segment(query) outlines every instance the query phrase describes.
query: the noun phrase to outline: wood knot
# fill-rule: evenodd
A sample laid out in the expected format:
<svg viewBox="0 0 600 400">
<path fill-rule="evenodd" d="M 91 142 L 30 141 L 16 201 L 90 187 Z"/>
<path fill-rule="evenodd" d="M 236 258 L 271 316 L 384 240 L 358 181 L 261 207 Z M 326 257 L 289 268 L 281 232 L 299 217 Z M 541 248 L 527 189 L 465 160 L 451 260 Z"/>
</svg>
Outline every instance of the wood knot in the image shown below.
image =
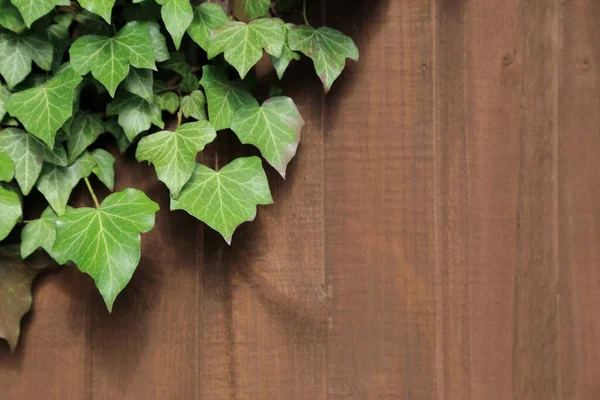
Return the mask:
<svg viewBox="0 0 600 400">
<path fill-rule="evenodd" d="M 508 67 L 509 66 L 513 63 L 516 52 L 511 53 L 509 52 L 508 52 L 504 54 L 502 58 L 502 64 L 504 67 Z"/>
<path fill-rule="evenodd" d="M 591 62 L 589 56 L 585 56 L 582 58 L 577 60 L 576 65 L 577 70 L 582 71 L 587 71 L 591 69 Z"/>
</svg>

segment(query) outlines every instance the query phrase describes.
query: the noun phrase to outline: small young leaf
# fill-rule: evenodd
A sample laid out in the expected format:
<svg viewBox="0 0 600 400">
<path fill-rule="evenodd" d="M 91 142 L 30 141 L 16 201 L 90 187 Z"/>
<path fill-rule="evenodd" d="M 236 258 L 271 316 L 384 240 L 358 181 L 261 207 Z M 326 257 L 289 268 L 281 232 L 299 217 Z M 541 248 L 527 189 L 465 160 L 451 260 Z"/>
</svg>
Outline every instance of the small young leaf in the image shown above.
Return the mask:
<svg viewBox="0 0 600 400">
<path fill-rule="evenodd" d="M 153 102 L 153 71 L 148 69 L 143 69 L 131 68 L 129 74 L 123 84 L 123 89 L 144 99 L 149 102 Z"/>
<path fill-rule="evenodd" d="M 68 159 L 68 163 L 71 164 L 93 143 L 97 140 L 100 135 L 105 132 L 104 125 L 101 119 L 96 115 L 80 113 L 76 116 L 71 125 L 69 136 L 67 141 Z"/>
<path fill-rule="evenodd" d="M 194 9 L 194 18 L 190 26 L 187 31 L 189 35 L 203 50 L 208 51 L 209 45 L 210 31 L 230 21 L 220 5 L 208 2 L 204 2 Z"/>
<path fill-rule="evenodd" d="M 169 59 L 170 57 L 169 51 L 166 42 L 166 38 L 162 34 L 160 30 L 160 25 L 155 22 L 148 22 L 149 31 L 153 46 L 155 55 L 155 62 L 163 62 Z"/>
<path fill-rule="evenodd" d="M 31 32 L 21 35 L 10 32 L 0 32 L 0 74 L 5 79 L 9 89 L 11 89 L 21 82 L 30 74 L 32 69 L 31 65 L 34 61 L 42 70 L 50 71 L 52 66 L 53 50 L 52 43 L 40 36 Z"/>
<path fill-rule="evenodd" d="M 326 92 L 328 92 L 335 80 L 339 77 L 345 66 L 347 57 L 357 62 L 359 58 L 359 53 L 358 49 L 351 38 L 336 30 L 326 27 L 315 29 L 309 26 L 294 26 L 289 32 L 288 41 L 289 46 L 292 51 L 300 51 L 308 57 L 312 59 L 316 71 L 324 85 Z"/>
<path fill-rule="evenodd" d="M 181 103 L 181 110 L 183 114 L 186 118 L 193 118 L 199 121 L 207 120 L 206 105 L 207 107 L 205 95 L 201 90 L 197 90 L 182 98 Z"/>
<path fill-rule="evenodd" d="M 93 76 L 104 85 L 112 97 L 114 97 L 117 87 L 129 75 L 130 65 L 137 68 L 156 69 L 154 49 L 148 23 L 133 21 L 124 26 L 113 38 L 102 36 L 90 35 L 80 36 L 73 44 L 70 50 L 72 68 L 78 73 L 84 75 L 91 71 Z"/>
<path fill-rule="evenodd" d="M 92 171 L 98 178 L 104 184 L 112 191 L 114 190 L 114 185 L 115 175 L 114 168 L 115 158 L 108 152 L 102 149 L 97 149 L 91 152 L 91 154 L 96 161 L 96 165 Z"/>
<path fill-rule="evenodd" d="M 74 93 L 82 78 L 71 68 L 67 68 L 43 85 L 17 93 L 12 94 L 5 106 L 6 110 L 23 124 L 27 131 L 39 138 L 52 149 L 54 145 L 55 137 L 57 132 L 73 113 L 73 103 Z"/>
<path fill-rule="evenodd" d="M 53 250 L 60 264 L 72 260 L 81 271 L 90 274 L 104 299 L 109 312 L 111 311 L 116 298 L 130 280 L 140 261 L 141 234 L 150 231 L 155 224 L 155 213 L 159 210 L 159 206 L 140 191 L 133 189 L 128 189 L 111 195 L 106 198 L 99 209 L 85 208 L 71 209 L 57 221 L 57 236 Z"/>
<path fill-rule="evenodd" d="M 193 10 L 189 0 L 156 0 L 162 7 L 161 12 L 163 20 L 168 31 L 170 33 L 177 50 L 179 49 L 183 36 L 193 20 Z"/>
<path fill-rule="evenodd" d="M 45 255 L 38 254 L 34 257 L 26 261 L 21 259 L 18 246 L 5 246 L 0 248 L 0 338 L 7 339 L 11 351 L 14 351 L 17 345 L 20 333 L 20 326 L 21 318 L 30 310 L 32 302 L 31 287 L 33 281 L 37 275 L 55 263 Z"/>
<path fill-rule="evenodd" d="M 229 128 L 231 124 L 235 112 L 243 106 L 248 105 L 257 105 L 258 103 L 250 93 L 246 89 L 241 81 L 230 81 L 224 71 L 217 67 L 213 66 L 204 66 L 202 78 L 200 82 L 204 88 L 207 95 L 209 118 L 212 125 L 217 131 Z"/>
<path fill-rule="evenodd" d="M 257 212 L 257 205 L 267 205 L 273 202 L 265 172 L 262 167 L 260 158 L 255 157 L 237 159 L 217 172 L 201 164 L 197 164 L 191 179 L 184 187 L 178 200 L 171 199 L 171 210 L 184 210 L 205 223 L 220 233 L 230 245 L 233 234 L 237 227 L 244 222 L 254 220 Z"/>
<path fill-rule="evenodd" d="M 148 136 L 139 141 L 136 156 L 139 161 L 147 161 L 155 166 L 158 178 L 166 184 L 174 198 L 178 198 L 182 187 L 188 182 L 194 170 L 196 154 L 203 150 L 205 146 L 216 138 L 216 130 L 206 121 L 182 124 L 175 132 L 163 131 Z"/>
<path fill-rule="evenodd" d="M 14 177 L 15 172 L 15 168 L 14 163 L 10 157 L 6 154 L 0 151 L 0 181 L 7 182 L 12 181 Z"/>
<path fill-rule="evenodd" d="M 43 159 L 43 144 L 33 136 L 17 128 L 8 128 L 0 131 L 0 151 L 8 155 L 13 161 L 15 168 L 15 177 L 24 196 L 28 195 L 38 178 L 42 169 Z"/>
<path fill-rule="evenodd" d="M 0 219 L 0 241 L 6 238 L 10 233 L 22 216 L 22 210 L 20 198 L 17 194 L 1 186 L 0 187 L 0 215 L 2 216 Z"/>
<path fill-rule="evenodd" d="M 271 0 L 231 0 L 233 13 L 236 18 L 242 21 L 247 22 L 257 18 L 263 17 L 267 15 L 269 11 L 271 3 Z"/>
<path fill-rule="evenodd" d="M 180 106 L 180 101 L 179 97 L 176 93 L 172 92 L 163 92 L 154 96 L 154 104 L 159 106 L 158 107 L 162 110 L 169 112 L 171 114 L 175 114 Z"/>
<path fill-rule="evenodd" d="M 254 105 L 244 106 L 236 112 L 231 128 L 236 134 L 242 143 L 255 145 L 261 152 L 264 158 L 285 178 L 287 165 L 295 155 L 301 135 L 301 130 L 305 123 L 292 99 L 288 97 L 273 97 L 265 102 L 261 107 Z"/>
<path fill-rule="evenodd" d="M 88 153 L 84 153 L 74 164 L 68 167 L 60 167 L 49 164 L 44 165 L 42 172 L 36 186 L 46 199 L 57 215 L 64 215 L 68 201 L 72 191 L 81 179 L 88 177 L 92 172 L 97 163 L 95 159 Z"/>
<path fill-rule="evenodd" d="M 66 6 L 70 5 L 70 0 L 10 0 L 19 10 L 27 27 L 31 27 L 32 23 L 47 14 L 57 6 Z"/>
<path fill-rule="evenodd" d="M 285 38 L 285 42 L 282 50 L 281 57 L 270 56 L 274 67 L 280 80 L 283 79 L 284 74 L 292 60 L 298 60 L 301 58 L 299 54 L 292 51 L 289 47 L 288 43 L 289 33 L 290 29 L 295 26 L 292 24 L 287 24 L 284 26 Z"/>
<path fill-rule="evenodd" d="M 263 49 L 269 54 L 275 57 L 281 56 L 285 39 L 284 24 L 280 19 L 263 18 L 252 21 L 248 24 L 237 21 L 229 22 L 212 31 L 209 43 L 208 57 L 211 59 L 224 52 L 225 60 L 237 70 L 241 78 L 244 78 L 251 68 L 259 62 L 263 54 Z"/>
<path fill-rule="evenodd" d="M 156 104 L 152 104 L 141 98 L 125 92 L 117 94 L 117 98 L 107 105 L 107 115 L 110 116 L 118 115 L 118 123 L 123 129 L 130 142 L 134 140 L 139 134 L 149 129 L 153 123 L 160 128 L 164 128 L 164 123 L 162 119 L 160 107 Z"/>
<path fill-rule="evenodd" d="M 115 4 L 115 0 L 79 0 L 80 5 L 85 9 L 86 9 L 90 12 L 101 16 L 107 23 L 111 24 L 111 18 L 112 10 Z"/>
<path fill-rule="evenodd" d="M 22 258 L 24 259 L 30 256 L 33 252 L 39 248 L 43 248 L 49 255 L 52 255 L 52 248 L 54 244 L 56 235 L 56 221 L 57 217 L 53 210 L 48 206 L 39 219 L 32 221 L 25 225 L 21 233 L 21 246 L 20 253 Z"/>
<path fill-rule="evenodd" d="M 19 11 L 9 0 L 0 0 L 0 26 L 19 34 L 23 32 L 26 28 L 26 27 Z"/>
</svg>

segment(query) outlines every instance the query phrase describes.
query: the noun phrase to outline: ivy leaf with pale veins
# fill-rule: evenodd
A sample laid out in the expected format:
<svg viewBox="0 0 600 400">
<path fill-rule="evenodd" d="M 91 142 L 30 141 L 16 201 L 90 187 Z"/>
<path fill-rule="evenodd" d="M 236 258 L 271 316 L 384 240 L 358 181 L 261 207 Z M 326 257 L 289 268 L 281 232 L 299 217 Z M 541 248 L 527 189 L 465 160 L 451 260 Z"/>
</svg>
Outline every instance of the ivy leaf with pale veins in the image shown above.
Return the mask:
<svg viewBox="0 0 600 400">
<path fill-rule="evenodd" d="M 160 107 L 156 104 L 152 104 L 141 98 L 125 92 L 118 94 L 116 98 L 107 106 L 107 115 L 110 116 L 118 115 L 118 123 L 123 129 L 127 137 L 131 142 L 141 133 L 148 130 L 154 124 L 160 128 L 164 128 Z"/>
<path fill-rule="evenodd" d="M 357 61 L 359 60 L 359 51 L 352 39 L 339 31 L 326 27 L 315 29 L 309 26 L 303 25 L 294 27 L 289 31 L 288 44 L 291 50 L 301 52 L 313 60 L 314 66 L 316 71 L 324 85 L 326 92 L 328 92 L 345 67 L 347 58 Z"/>
<path fill-rule="evenodd" d="M 208 121 L 202 121 L 183 124 L 174 132 L 164 131 L 150 135 L 140 140 L 137 148 L 136 157 L 138 161 L 147 161 L 155 166 L 158 178 L 166 184 L 174 198 L 178 198 L 182 187 L 187 183 L 192 175 L 196 164 L 195 159 L 197 153 L 203 150 L 205 146 L 216 138 L 216 132 Z"/>
<path fill-rule="evenodd" d="M 112 191 L 114 190 L 114 183 L 115 177 L 114 168 L 115 158 L 108 152 L 102 149 L 97 149 L 91 152 L 91 154 L 96 161 L 96 165 L 92 171 L 98 178 L 104 184 Z"/>
<path fill-rule="evenodd" d="M 39 219 L 31 221 L 25 225 L 21 233 L 21 243 L 20 254 L 23 259 L 27 258 L 39 248 L 43 248 L 49 255 L 52 255 L 52 248 L 54 244 L 56 235 L 56 222 L 57 216 L 54 212 L 51 207 L 47 207 Z"/>
<path fill-rule="evenodd" d="M 0 123 L 6 114 L 5 105 L 5 104 L 8 100 L 10 96 L 10 92 L 1 84 L 0 85 Z"/>
<path fill-rule="evenodd" d="M 237 227 L 244 222 L 254 220 L 257 212 L 257 205 L 267 205 L 273 202 L 268 183 L 260 158 L 255 157 L 237 159 L 217 172 L 201 164 L 197 164 L 191 179 L 184 187 L 178 200 L 171 199 L 171 210 L 184 210 L 205 223 L 220 233 L 230 245 L 233 234 Z"/>
<path fill-rule="evenodd" d="M 68 67 L 43 85 L 17 93 L 12 94 L 5 106 L 6 110 L 23 124 L 28 132 L 34 135 L 47 144 L 51 150 L 54 146 L 56 133 L 73 114 L 73 108 L 74 92 L 82 79 L 72 68 Z"/>
<path fill-rule="evenodd" d="M 15 172 L 15 168 L 14 163 L 10 157 L 6 154 L 0 151 L 0 181 L 9 182 L 13 180 Z"/>
<path fill-rule="evenodd" d="M 0 0 L 0 26 L 1 26 L 18 34 L 22 33 L 26 27 L 19 11 L 9 0 Z"/>
<path fill-rule="evenodd" d="M 167 30 L 170 34 L 177 50 L 179 49 L 183 36 L 190 25 L 194 17 L 193 10 L 189 0 L 156 0 L 162 7 L 161 14 Z"/>
<path fill-rule="evenodd" d="M 200 82 L 204 88 L 207 96 L 209 119 L 213 127 L 217 130 L 228 129 L 231 125 L 232 120 L 236 111 L 246 105 L 257 105 L 258 103 L 245 87 L 242 81 L 238 80 L 234 81 L 230 81 L 223 70 L 214 66 L 204 66 L 202 78 Z"/>
<path fill-rule="evenodd" d="M 97 140 L 100 135 L 105 132 L 103 121 L 98 116 L 84 113 L 81 113 L 76 116 L 71 125 L 67 142 L 68 158 L 68 163 L 71 164 L 93 143 Z"/>
<path fill-rule="evenodd" d="M 81 179 L 88 177 L 92 172 L 97 163 L 95 159 L 88 153 L 84 153 L 74 164 L 68 167 L 61 167 L 49 164 L 45 164 L 36 186 L 46 199 L 58 216 L 65 214 L 67 204 L 72 191 Z"/>
<path fill-rule="evenodd" d="M 180 98 L 176 93 L 168 91 L 170 92 L 165 92 L 158 94 L 154 95 L 154 104 L 158 105 L 160 109 L 168 112 L 171 114 L 175 114 L 180 107 Z"/>
<path fill-rule="evenodd" d="M 271 0 L 231 0 L 233 13 L 236 18 L 242 21 L 247 22 L 267 15 L 269 11 L 271 3 Z"/>
<path fill-rule="evenodd" d="M 5 239 L 10 233 L 22 216 L 22 208 L 20 199 L 18 195 L 10 190 L 0 186 L 0 241 Z"/>
<path fill-rule="evenodd" d="M 67 213 L 57 220 L 57 235 L 53 251 L 59 263 L 63 264 L 69 260 L 75 263 L 80 270 L 91 275 L 104 300 L 109 311 L 111 311 L 116 297 L 129 282 L 140 261 L 141 234 L 150 231 L 155 224 L 155 214 L 159 209 L 159 205 L 152 201 L 142 192 L 135 189 L 127 189 L 108 196 L 98 209 L 86 208 L 69 209 Z"/>
<path fill-rule="evenodd" d="M 8 155 L 13 161 L 15 168 L 15 177 L 23 195 L 28 195 L 33 187 L 39 176 L 42 169 L 43 159 L 43 144 L 33 136 L 17 128 L 8 128 L 0 131 L 0 151 Z"/>
<path fill-rule="evenodd" d="M 30 310 L 32 304 L 31 287 L 33 281 L 37 275 L 54 264 L 50 258 L 42 254 L 37 254 L 33 257 L 27 260 L 22 260 L 19 253 L 19 246 L 8 246 L 0 247 L 0 338 L 4 338 L 9 344 L 10 348 L 13 353 L 17 345 L 20 333 L 20 325 L 22 317 Z"/>
<path fill-rule="evenodd" d="M 183 114 L 186 118 L 193 118 L 199 121 L 208 120 L 206 110 L 206 99 L 203 91 L 197 90 L 182 98 L 181 101 L 181 110 Z"/>
<path fill-rule="evenodd" d="M 288 97 L 274 97 L 264 102 L 262 106 L 252 105 L 243 107 L 236 112 L 231 128 L 236 134 L 242 143 L 255 145 L 267 161 L 285 178 L 287 165 L 295 155 L 301 136 L 302 127 L 305 123 L 292 99 Z"/>
<path fill-rule="evenodd" d="M 283 79 L 284 74 L 292 60 L 298 60 L 301 58 L 299 54 L 293 51 L 289 47 L 288 42 L 289 36 L 289 32 L 295 25 L 291 24 L 287 24 L 284 26 L 285 38 L 285 42 L 282 50 L 281 57 L 270 56 L 274 67 L 280 80 Z"/>
<path fill-rule="evenodd" d="M 284 23 L 280 19 L 272 18 L 263 18 L 252 21 L 248 24 L 238 21 L 229 22 L 220 26 L 212 31 L 209 43 L 208 57 L 211 59 L 224 52 L 225 60 L 237 70 L 242 80 L 253 66 L 257 64 L 263 56 L 263 49 L 272 56 L 280 58 L 285 40 Z"/>
<path fill-rule="evenodd" d="M 114 97 L 117 87 L 129 75 L 130 65 L 137 68 L 156 69 L 154 49 L 148 23 L 133 21 L 124 26 L 114 37 L 91 35 L 80 36 L 73 44 L 70 50 L 72 68 L 79 74 L 84 75 L 90 72 L 109 91 L 110 95 Z"/>
<path fill-rule="evenodd" d="M 214 3 L 204 2 L 194 9 L 194 17 L 192 22 L 187 31 L 189 35 L 203 50 L 208 51 L 209 45 L 209 40 L 212 30 L 230 21 L 220 5 Z"/>
<path fill-rule="evenodd" d="M 0 32 L 0 74 L 5 79 L 9 89 L 11 89 L 24 80 L 32 72 L 32 61 L 45 71 L 50 71 L 52 66 L 53 48 L 52 43 L 44 38 L 34 33 L 30 32 L 20 35 L 10 32 Z"/>
<path fill-rule="evenodd" d="M 148 69 L 143 69 L 131 68 L 129 74 L 123 84 L 123 89 L 144 99 L 150 102 L 153 100 L 153 71 Z"/>
<path fill-rule="evenodd" d="M 155 22 L 148 22 L 149 31 L 153 46 L 154 49 L 155 59 L 156 62 L 163 62 L 169 59 L 170 57 L 169 51 L 166 42 L 166 38 L 162 34 L 160 30 L 160 25 Z"/>
<path fill-rule="evenodd" d="M 10 0 L 19 10 L 27 27 L 30 28 L 33 22 L 34 22 L 51 11 L 57 6 L 66 6 L 70 5 L 70 0 Z"/>
<path fill-rule="evenodd" d="M 112 10 L 115 4 L 115 0 L 79 0 L 80 5 L 85 9 L 92 13 L 96 14 L 102 17 L 107 23 L 111 24 L 111 18 Z"/>
</svg>

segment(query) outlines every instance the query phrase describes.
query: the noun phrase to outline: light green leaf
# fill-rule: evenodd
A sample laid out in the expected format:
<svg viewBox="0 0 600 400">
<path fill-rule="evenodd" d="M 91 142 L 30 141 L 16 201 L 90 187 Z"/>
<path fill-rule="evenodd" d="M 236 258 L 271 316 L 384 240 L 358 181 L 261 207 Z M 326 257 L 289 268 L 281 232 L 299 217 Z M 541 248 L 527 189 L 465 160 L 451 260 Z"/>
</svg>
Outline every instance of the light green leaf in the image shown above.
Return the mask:
<svg viewBox="0 0 600 400">
<path fill-rule="evenodd" d="M 131 145 L 131 143 L 127 137 L 122 127 L 118 123 L 117 118 L 112 118 L 108 119 L 105 123 L 105 128 L 106 132 L 110 133 L 116 140 L 119 151 L 122 155 Z"/>
<path fill-rule="evenodd" d="M 156 0 L 162 7 L 161 12 L 166 28 L 170 34 L 177 50 L 179 50 L 182 38 L 193 19 L 193 10 L 189 0 Z"/>
<path fill-rule="evenodd" d="M 148 69 L 143 69 L 131 68 L 129 74 L 123 84 L 123 89 L 144 99 L 150 102 L 153 102 L 153 71 Z"/>
<path fill-rule="evenodd" d="M 345 67 L 347 57 L 357 62 L 359 58 L 359 53 L 358 49 L 351 38 L 336 30 L 327 27 L 323 27 L 316 30 L 309 26 L 303 25 L 294 27 L 289 31 L 288 44 L 292 51 L 299 51 L 313 60 L 315 69 L 325 87 L 326 92 L 328 92 Z"/>
<path fill-rule="evenodd" d="M 114 190 L 114 186 L 115 176 L 114 168 L 115 158 L 108 152 L 102 149 L 97 149 L 91 152 L 91 154 L 95 159 L 97 164 L 92 171 L 98 178 L 104 184 L 112 191 Z"/>
<path fill-rule="evenodd" d="M 162 68 L 175 72 L 183 78 L 179 84 L 179 88 L 184 92 L 190 92 L 195 90 L 199 88 L 199 82 L 196 76 L 192 71 L 191 66 L 187 62 L 183 53 L 179 52 L 172 54 L 170 59 L 161 65 L 161 69 Z"/>
<path fill-rule="evenodd" d="M 30 74 L 32 70 L 31 64 L 34 62 L 43 70 L 50 71 L 52 66 L 53 48 L 51 42 L 31 32 L 21 35 L 6 31 L 0 33 L 0 74 L 5 79 L 9 89 L 13 88 Z"/>
<path fill-rule="evenodd" d="M 204 66 L 202 78 L 200 82 L 204 88 L 207 96 L 209 119 L 212 125 L 217 131 L 229 128 L 231 124 L 235 112 L 243 106 L 248 105 L 259 104 L 247 90 L 240 80 L 230 81 L 224 71 L 217 67 L 213 66 Z"/>
<path fill-rule="evenodd" d="M 10 0 L 19 10 L 27 27 L 31 27 L 32 23 L 53 10 L 55 6 L 66 6 L 70 5 L 70 0 Z"/>
<path fill-rule="evenodd" d="M 68 167 L 61 167 L 49 164 L 45 164 L 36 186 L 46 199 L 55 212 L 60 216 L 64 214 L 66 209 L 67 204 L 72 191 L 81 179 L 88 177 L 92 172 L 97 163 L 95 159 L 88 153 L 84 153 L 74 164 Z"/>
<path fill-rule="evenodd" d="M 255 220 L 258 205 L 267 205 L 273 202 L 265 172 L 262 167 L 260 158 L 255 157 L 237 159 L 217 172 L 201 164 L 197 164 L 191 179 L 184 187 L 178 200 L 171 199 L 171 210 L 184 210 L 205 223 L 220 233 L 229 244 L 237 227 L 244 222 Z"/>
<path fill-rule="evenodd" d="M 298 53 L 294 52 L 290 49 L 288 44 L 289 32 L 295 25 L 291 24 L 287 24 L 284 26 L 285 38 L 285 42 L 282 50 L 281 57 L 270 56 L 274 67 L 280 80 L 283 79 L 284 74 L 292 60 L 298 60 L 301 58 Z"/>
<path fill-rule="evenodd" d="M 20 198 L 17 194 L 1 186 L 0 187 L 0 241 L 5 239 L 10 233 L 22 216 L 22 210 Z"/>
<path fill-rule="evenodd" d="M 10 92 L 1 84 L 0 85 L 0 123 L 6 114 L 5 105 L 5 104 L 7 100 L 8 100 L 10 96 Z"/>
<path fill-rule="evenodd" d="M 231 3 L 234 16 L 238 19 L 242 21 L 247 22 L 257 18 L 263 17 L 267 15 L 269 11 L 271 3 L 271 0 L 231 0 Z"/>
<path fill-rule="evenodd" d="M 23 32 L 26 28 L 26 27 L 19 11 L 9 0 L 0 0 L 0 26 L 19 34 Z"/>
<path fill-rule="evenodd" d="M 209 43 L 208 57 L 211 59 L 224 52 L 225 60 L 235 68 L 243 79 L 251 68 L 259 62 L 263 54 L 263 49 L 269 54 L 275 57 L 280 57 L 282 52 L 285 39 L 284 24 L 280 19 L 263 18 L 252 21 L 248 24 L 243 22 L 235 21 L 229 22 L 212 31 Z"/>
<path fill-rule="evenodd" d="M 205 2 L 195 8 L 193 21 L 187 31 L 189 35 L 203 50 L 208 51 L 209 46 L 210 31 L 230 21 L 220 5 L 213 3 Z"/>
<path fill-rule="evenodd" d="M 119 84 L 129 75 L 130 65 L 137 68 L 156 69 L 154 58 L 154 48 L 148 24 L 143 22 L 133 21 L 124 26 L 113 38 L 102 36 L 90 35 L 80 36 L 73 44 L 70 50 L 72 68 L 78 73 L 84 75 L 91 71 L 94 78 L 101 82 L 113 98 Z"/>
<path fill-rule="evenodd" d="M 39 138 L 52 149 L 54 145 L 55 137 L 57 132 L 73 113 L 74 92 L 82 79 L 72 68 L 67 68 L 43 85 L 17 93 L 12 94 L 5 106 L 6 110 L 23 124 L 27 131 Z"/>
<path fill-rule="evenodd" d="M 15 166 L 13 160 L 6 154 L 0 151 L 0 181 L 7 182 L 11 182 L 14 178 L 15 170 Z"/>
<path fill-rule="evenodd" d="M 12 160 L 15 166 L 15 177 L 24 196 L 28 195 L 38 178 L 42 169 L 43 159 L 43 150 L 44 146 L 41 142 L 31 135 L 17 128 L 8 128 L 0 131 L 0 151 L 8 155 Z"/>
<path fill-rule="evenodd" d="M 216 138 L 216 130 L 206 121 L 182 124 L 175 132 L 163 131 L 148 136 L 139 141 L 136 156 L 138 161 L 147 161 L 155 166 L 158 178 L 166 184 L 174 198 L 178 198 L 182 187 L 188 182 L 195 168 L 195 158 L 197 153 L 203 150 L 205 146 Z"/>
<path fill-rule="evenodd" d="M 155 224 L 155 213 L 159 210 L 159 206 L 140 191 L 133 189 L 128 189 L 111 195 L 106 198 L 99 209 L 85 208 L 71 209 L 57 221 L 57 236 L 53 250 L 60 264 L 72 260 L 80 270 L 91 275 L 104 300 L 109 311 L 111 311 L 116 297 L 129 282 L 140 261 L 141 234 L 150 231 Z"/>
<path fill-rule="evenodd" d="M 161 110 L 165 110 L 171 114 L 175 114 L 178 110 L 180 106 L 180 101 L 179 97 L 176 93 L 170 92 L 164 92 L 154 96 L 154 104 L 158 105 Z"/>
<path fill-rule="evenodd" d="M 152 104 L 141 98 L 128 93 L 122 92 L 107 106 L 107 115 L 110 116 L 118 115 L 118 123 L 123 129 L 130 142 L 134 140 L 139 134 L 150 129 L 152 123 L 160 128 L 164 128 L 160 107 L 156 104 Z"/>
<path fill-rule="evenodd" d="M 301 136 L 302 127 L 305 123 L 292 99 L 288 97 L 273 97 L 265 102 L 261 107 L 253 105 L 243 107 L 236 112 L 231 128 L 236 134 L 242 143 L 255 145 L 261 152 L 264 158 L 285 178 L 287 165 L 295 155 Z"/>
<path fill-rule="evenodd" d="M 101 119 L 96 115 L 80 113 L 76 116 L 71 125 L 69 135 L 67 142 L 68 158 L 68 163 L 71 164 L 93 143 L 97 140 L 100 135 L 105 132 L 104 125 Z"/>
<path fill-rule="evenodd" d="M 161 33 L 159 24 L 155 22 L 148 22 L 149 32 L 151 37 L 155 55 L 155 62 L 163 62 L 169 59 L 170 57 L 166 42 L 166 38 Z"/>
<path fill-rule="evenodd" d="M 181 108 L 183 115 L 187 118 L 193 118 L 199 121 L 206 120 L 208 119 L 206 109 L 207 105 L 205 96 L 203 92 L 199 90 L 197 90 L 182 98 L 181 103 Z"/>
<path fill-rule="evenodd" d="M 49 255 L 52 255 L 52 248 L 54 244 L 56 235 L 56 222 L 57 216 L 49 206 L 42 214 L 40 218 L 32 221 L 26 224 L 21 233 L 21 246 L 20 253 L 22 258 L 24 259 L 30 256 L 33 252 L 39 248 L 43 248 Z"/>
<path fill-rule="evenodd" d="M 79 0 L 80 5 L 85 9 L 86 9 L 90 12 L 101 16 L 107 23 L 111 24 L 111 18 L 112 10 L 115 4 L 115 0 Z"/>
</svg>

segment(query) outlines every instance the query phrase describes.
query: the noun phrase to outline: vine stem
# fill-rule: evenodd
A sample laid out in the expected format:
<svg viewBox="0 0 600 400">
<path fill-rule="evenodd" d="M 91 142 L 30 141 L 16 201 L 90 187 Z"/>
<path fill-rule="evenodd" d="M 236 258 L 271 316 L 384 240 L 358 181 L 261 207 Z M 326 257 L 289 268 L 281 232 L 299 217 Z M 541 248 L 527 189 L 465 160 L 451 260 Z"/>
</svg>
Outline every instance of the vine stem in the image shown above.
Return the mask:
<svg viewBox="0 0 600 400">
<path fill-rule="evenodd" d="M 88 178 L 86 177 L 84 180 L 89 191 L 92 197 L 95 204 L 96 208 L 100 208 L 100 204 L 99 203 L 96 195 L 94 191 Z"/>
<path fill-rule="evenodd" d="M 303 13 L 304 21 L 307 26 L 310 26 L 310 24 L 307 17 L 307 0 L 304 0 L 303 3 Z"/>
</svg>

